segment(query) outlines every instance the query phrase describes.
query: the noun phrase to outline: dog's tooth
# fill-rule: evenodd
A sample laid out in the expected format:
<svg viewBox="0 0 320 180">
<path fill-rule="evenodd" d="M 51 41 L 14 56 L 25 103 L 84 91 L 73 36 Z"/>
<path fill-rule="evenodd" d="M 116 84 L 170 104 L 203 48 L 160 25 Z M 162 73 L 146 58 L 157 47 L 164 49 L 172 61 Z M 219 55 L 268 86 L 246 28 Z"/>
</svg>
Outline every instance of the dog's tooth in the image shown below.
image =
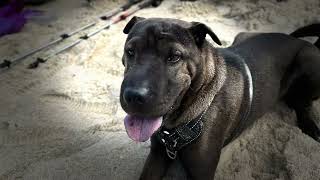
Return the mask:
<svg viewBox="0 0 320 180">
<path fill-rule="evenodd" d="M 165 142 L 165 140 L 163 139 L 161 139 L 164 144 Z"/>
</svg>

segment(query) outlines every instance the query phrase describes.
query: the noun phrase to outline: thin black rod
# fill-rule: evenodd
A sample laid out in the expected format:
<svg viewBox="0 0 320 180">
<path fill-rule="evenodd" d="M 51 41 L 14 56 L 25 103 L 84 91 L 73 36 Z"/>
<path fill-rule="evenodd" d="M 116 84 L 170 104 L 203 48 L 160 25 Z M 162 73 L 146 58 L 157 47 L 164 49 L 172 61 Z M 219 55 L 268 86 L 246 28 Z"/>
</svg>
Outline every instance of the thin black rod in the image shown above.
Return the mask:
<svg viewBox="0 0 320 180">
<path fill-rule="evenodd" d="M 136 6 L 123 12 L 123 13 L 118 16 L 117 16 L 110 20 L 110 22 L 96 30 L 85 35 L 80 37 L 81 38 L 74 42 L 73 42 L 70 44 L 65 46 L 53 53 L 43 58 L 39 58 L 28 66 L 29 69 L 33 69 L 38 67 L 40 63 L 44 63 L 50 59 L 51 58 L 68 50 L 77 45 L 83 41 L 88 39 L 95 35 L 100 33 L 101 32 L 105 29 L 108 29 L 110 26 L 119 22 L 126 19 L 128 17 L 132 15 L 138 11 L 149 6 L 154 5 L 154 3 L 157 1 L 153 0 L 145 0 L 147 1 L 143 1 Z"/>
<path fill-rule="evenodd" d="M 61 34 L 60 37 L 50 42 L 35 49 L 31 50 L 20 56 L 14 59 L 10 60 L 5 59 L 1 64 L 0 62 L 0 69 L 3 68 L 8 68 L 13 65 L 17 64 L 21 61 L 30 56 L 34 54 L 61 42 L 68 38 L 94 26 L 98 23 L 97 22 L 93 22 L 93 23 L 88 24 L 77 29 L 69 33 Z M 129 0 L 127 3 L 115 9 L 110 11 L 105 15 L 101 16 L 100 19 L 104 20 L 108 20 L 117 14 L 128 9 L 132 6 L 136 4 L 142 0 Z"/>
</svg>

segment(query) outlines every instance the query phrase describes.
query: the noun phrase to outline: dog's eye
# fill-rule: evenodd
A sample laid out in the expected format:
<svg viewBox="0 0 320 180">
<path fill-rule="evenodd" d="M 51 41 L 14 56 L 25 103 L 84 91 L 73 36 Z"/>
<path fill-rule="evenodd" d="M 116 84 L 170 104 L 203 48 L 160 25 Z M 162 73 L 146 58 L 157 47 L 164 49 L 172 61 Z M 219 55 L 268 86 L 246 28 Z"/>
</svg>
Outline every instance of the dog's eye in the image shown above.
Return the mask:
<svg viewBox="0 0 320 180">
<path fill-rule="evenodd" d="M 172 55 L 171 54 L 167 60 L 169 62 L 173 63 L 177 62 L 181 60 L 182 54 L 180 51 L 175 51 Z"/>
<path fill-rule="evenodd" d="M 129 57 L 133 57 L 134 55 L 135 54 L 133 49 L 128 49 L 127 48 L 126 53 Z"/>
</svg>

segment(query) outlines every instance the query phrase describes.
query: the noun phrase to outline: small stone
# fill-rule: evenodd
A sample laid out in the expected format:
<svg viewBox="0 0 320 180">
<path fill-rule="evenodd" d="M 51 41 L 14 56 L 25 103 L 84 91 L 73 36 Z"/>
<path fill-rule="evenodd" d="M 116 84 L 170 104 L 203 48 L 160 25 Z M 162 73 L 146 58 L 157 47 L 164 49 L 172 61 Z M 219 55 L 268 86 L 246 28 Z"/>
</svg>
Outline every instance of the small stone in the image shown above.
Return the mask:
<svg viewBox="0 0 320 180">
<path fill-rule="evenodd" d="M 8 129 L 10 124 L 7 122 L 1 122 L 0 125 L 0 130 L 7 130 Z"/>
</svg>

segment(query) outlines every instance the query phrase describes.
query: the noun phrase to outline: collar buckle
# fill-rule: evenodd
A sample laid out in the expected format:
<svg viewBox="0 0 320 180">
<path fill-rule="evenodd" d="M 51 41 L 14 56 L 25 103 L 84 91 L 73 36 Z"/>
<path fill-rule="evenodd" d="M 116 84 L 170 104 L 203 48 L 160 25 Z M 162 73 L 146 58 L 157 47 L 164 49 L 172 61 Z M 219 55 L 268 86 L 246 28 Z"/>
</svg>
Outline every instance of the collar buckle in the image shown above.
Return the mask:
<svg viewBox="0 0 320 180">
<path fill-rule="evenodd" d="M 202 117 L 205 112 L 205 110 L 199 117 L 187 123 L 177 127 L 169 130 L 162 126 L 158 131 L 156 134 L 156 136 L 161 144 L 165 146 L 167 155 L 172 160 L 176 159 L 178 151 L 195 140 L 201 135 L 203 126 Z"/>
<path fill-rule="evenodd" d="M 177 153 L 177 151 L 172 151 L 167 148 L 166 147 L 166 151 L 169 158 L 173 160 L 176 159 Z"/>
</svg>

